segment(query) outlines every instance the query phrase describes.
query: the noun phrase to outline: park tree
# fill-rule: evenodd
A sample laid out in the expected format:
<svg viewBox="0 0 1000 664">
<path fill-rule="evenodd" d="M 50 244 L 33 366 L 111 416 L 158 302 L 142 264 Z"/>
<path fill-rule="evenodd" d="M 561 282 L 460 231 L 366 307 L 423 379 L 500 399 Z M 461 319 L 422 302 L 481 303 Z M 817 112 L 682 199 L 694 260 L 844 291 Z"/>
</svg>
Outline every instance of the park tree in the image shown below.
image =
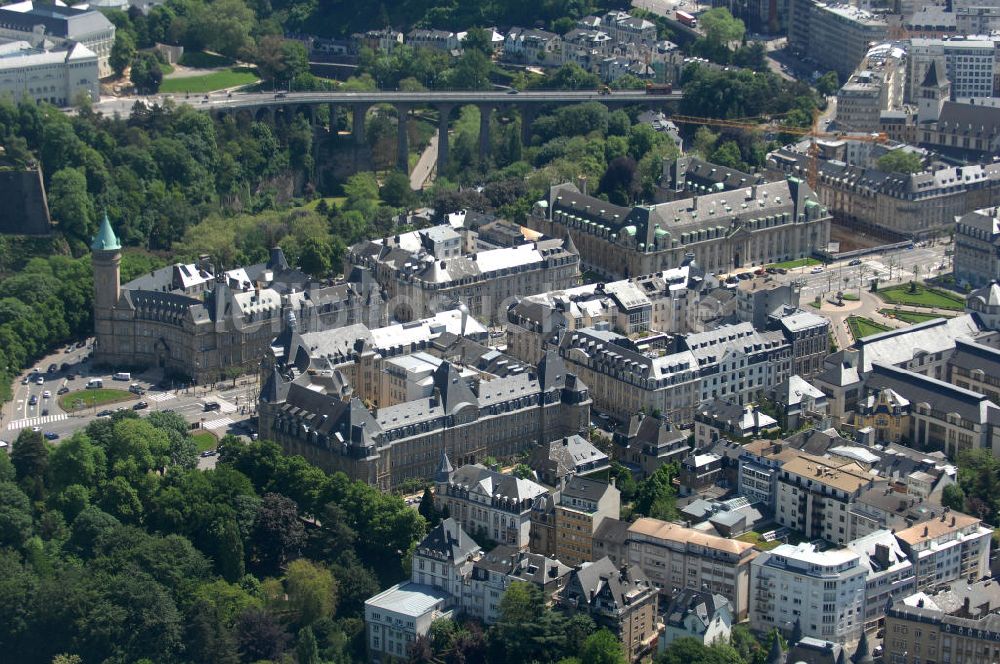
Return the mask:
<svg viewBox="0 0 1000 664">
<path fill-rule="evenodd" d="M 115 35 L 115 38 L 109 58 L 109 63 L 116 76 L 121 76 L 125 70 L 131 63 L 136 54 L 136 45 L 132 35 L 126 31 L 118 30 Z"/>
<path fill-rule="evenodd" d="M 727 46 L 733 42 L 738 42 L 742 40 L 745 32 L 745 26 L 742 20 L 733 17 L 730 11 L 723 7 L 717 7 L 702 13 L 699 17 L 700 26 L 704 32 L 708 41 L 715 46 Z"/>
<path fill-rule="evenodd" d="M 141 52 L 134 58 L 130 75 L 130 79 L 138 93 L 148 95 L 157 93 L 163 80 L 163 75 L 159 61 L 151 52 Z"/>
<path fill-rule="evenodd" d="M 587 637 L 583 644 L 580 654 L 581 661 L 590 664 L 626 664 L 627 662 L 621 641 L 612 633 L 606 629 L 602 629 Z"/>
<path fill-rule="evenodd" d="M 919 155 L 904 149 L 897 149 L 889 152 L 880 157 L 877 163 L 880 170 L 897 173 L 908 174 L 920 172 L 923 168 L 922 162 Z"/>
<path fill-rule="evenodd" d="M 817 80 L 815 86 L 818 92 L 824 96 L 830 96 L 836 94 L 840 86 L 838 73 L 834 71 L 829 71 Z"/>
<path fill-rule="evenodd" d="M 272 574 L 289 559 L 297 555 L 300 548 L 305 542 L 304 528 L 298 517 L 298 507 L 294 501 L 280 494 L 270 493 L 264 495 L 256 517 L 253 534 L 253 558 L 260 570 Z"/>
<path fill-rule="evenodd" d="M 16 472 L 17 482 L 31 498 L 38 499 L 44 497 L 46 486 L 46 478 L 49 461 L 49 451 L 40 432 L 23 429 L 15 440 L 11 450 L 11 460 Z"/>
<path fill-rule="evenodd" d="M 381 187 L 380 192 L 382 200 L 392 207 L 407 208 L 414 204 L 416 197 L 410 187 L 409 177 L 405 173 L 397 172 L 393 172 L 386 178 Z"/>
<path fill-rule="evenodd" d="M 492 36 L 491 31 L 483 28 L 473 27 L 468 29 L 465 37 L 462 42 L 463 49 L 468 50 L 477 50 L 489 57 L 493 54 Z"/>
<path fill-rule="evenodd" d="M 319 620 L 332 618 L 337 605 L 337 584 L 329 569 L 305 559 L 298 559 L 289 563 L 284 580 L 285 591 L 289 607 L 295 618 L 295 623 L 302 627 L 307 627 Z"/>
<path fill-rule="evenodd" d="M 255 608 L 249 608 L 238 618 L 236 625 L 236 637 L 240 654 L 244 662 L 256 662 L 260 660 L 277 660 L 285 651 L 290 641 L 290 637 L 278 620 L 271 614 L 261 609 Z"/>
<path fill-rule="evenodd" d="M 82 168 L 65 168 L 53 174 L 48 190 L 48 202 L 52 216 L 58 224 L 63 233 L 79 241 L 88 242 L 95 229 L 95 215 L 91 198 L 88 194 L 86 176 Z"/>
</svg>

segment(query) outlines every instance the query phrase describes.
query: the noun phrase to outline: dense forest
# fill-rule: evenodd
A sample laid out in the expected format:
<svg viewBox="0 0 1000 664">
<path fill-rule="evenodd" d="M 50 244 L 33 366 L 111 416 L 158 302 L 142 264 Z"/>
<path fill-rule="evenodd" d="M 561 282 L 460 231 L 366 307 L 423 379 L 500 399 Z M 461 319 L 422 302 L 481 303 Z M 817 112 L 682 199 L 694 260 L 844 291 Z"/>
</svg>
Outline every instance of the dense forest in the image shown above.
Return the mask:
<svg viewBox="0 0 1000 664">
<path fill-rule="evenodd" d="M 184 420 L 171 412 L 157 412 L 142 420 L 129 411 L 96 421 L 55 447 L 49 447 L 36 432 L 24 431 L 0 461 L 0 648 L 20 662 L 49 664 L 59 654 L 78 656 L 82 662 L 231 662 L 282 661 L 283 653 L 296 652 L 297 662 L 360 661 L 364 646 L 362 612 L 364 599 L 406 575 L 407 553 L 424 532 L 426 522 L 400 499 L 339 475 L 329 476 L 298 457 L 285 457 L 273 444 L 223 440 L 217 469 L 196 471 L 197 451 Z"/>
</svg>

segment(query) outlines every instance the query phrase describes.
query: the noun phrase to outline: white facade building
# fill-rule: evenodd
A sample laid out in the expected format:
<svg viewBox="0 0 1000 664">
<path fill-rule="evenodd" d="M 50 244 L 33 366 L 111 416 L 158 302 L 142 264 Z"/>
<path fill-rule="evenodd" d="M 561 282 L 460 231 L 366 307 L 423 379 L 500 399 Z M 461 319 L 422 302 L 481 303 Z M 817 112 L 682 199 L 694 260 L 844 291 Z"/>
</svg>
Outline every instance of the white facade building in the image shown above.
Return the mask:
<svg viewBox="0 0 1000 664">
<path fill-rule="evenodd" d="M 906 99 L 914 103 L 919 95 L 919 87 L 932 61 L 937 61 L 939 66 L 945 66 L 943 71 L 951 85 L 952 98 L 983 98 L 993 96 L 996 61 L 996 44 L 992 38 L 982 37 L 952 37 L 944 39 L 913 38 L 910 42 Z"/>
<path fill-rule="evenodd" d="M 864 614 L 865 631 L 875 630 L 884 619 L 886 607 L 890 601 L 898 597 L 906 597 L 915 591 L 914 568 L 890 530 L 879 530 L 848 543 L 847 548 L 858 554 L 862 565 L 866 571 L 866 584 Z"/>
<path fill-rule="evenodd" d="M 796 546 L 785 544 L 761 554 L 752 561 L 750 615 L 751 629 L 764 633 L 776 628 L 789 636 L 798 622 L 803 635 L 844 645 L 855 643 L 860 637 L 864 623 L 864 612 L 866 572 L 857 553 L 846 548 L 819 552 L 813 544 L 804 543 Z"/>
<path fill-rule="evenodd" d="M 989 555 L 992 530 L 982 525 L 980 519 L 956 512 L 945 512 L 939 517 L 897 532 L 896 536 L 902 548 L 914 565 L 918 590 L 924 590 L 939 584 L 965 578 L 981 579 L 989 575 Z"/>
<path fill-rule="evenodd" d="M 97 55 L 99 75 L 103 77 L 112 74 L 108 61 L 115 38 L 115 26 L 100 11 L 78 9 L 66 6 L 60 2 L 53 4 L 36 3 L 32 0 L 27 0 L 0 7 L 0 38 L 29 41 L 33 46 L 40 46 L 45 40 L 62 46 L 78 42 Z"/>
<path fill-rule="evenodd" d="M 72 44 L 65 48 L 57 50 L 48 50 L 32 47 L 28 41 L 14 41 L 0 44 L 0 97 L 10 97 L 16 103 L 25 100 L 50 103 L 59 106 L 70 106 L 79 93 L 86 93 L 94 102 L 100 98 L 98 55 L 81 44 Z"/>
<path fill-rule="evenodd" d="M 435 505 L 438 510 L 446 510 L 469 533 L 481 533 L 496 542 L 510 545 L 525 550 L 530 544 L 530 516 L 532 504 L 537 497 L 547 494 L 547 490 L 536 482 L 526 479 L 522 479 L 490 469 L 478 464 L 464 466 L 452 471 L 447 455 L 443 454 L 435 481 Z"/>
</svg>

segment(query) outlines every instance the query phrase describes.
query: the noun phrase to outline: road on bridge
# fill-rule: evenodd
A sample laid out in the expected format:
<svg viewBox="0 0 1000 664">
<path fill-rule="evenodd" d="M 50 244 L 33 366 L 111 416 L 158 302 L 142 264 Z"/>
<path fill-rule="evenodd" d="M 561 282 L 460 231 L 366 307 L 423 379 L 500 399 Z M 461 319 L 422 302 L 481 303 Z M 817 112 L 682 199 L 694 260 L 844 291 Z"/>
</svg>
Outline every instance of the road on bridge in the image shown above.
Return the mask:
<svg viewBox="0 0 1000 664">
<path fill-rule="evenodd" d="M 577 103 L 593 101 L 614 105 L 676 101 L 682 98 L 682 91 L 661 95 L 651 95 L 642 90 L 617 90 L 604 93 L 594 90 L 579 91 L 526 91 L 515 94 L 502 91 L 453 91 L 409 92 L 379 91 L 361 92 L 231 93 L 221 93 L 202 95 L 153 95 L 148 97 L 106 98 L 92 106 L 93 111 L 109 115 L 117 113 L 126 118 L 137 101 L 148 105 L 163 104 L 168 98 L 177 104 L 187 104 L 195 108 L 218 112 L 288 106 L 305 106 L 321 104 L 342 105 L 406 104 L 411 105 L 461 105 L 474 104 L 500 106 L 537 105 L 556 103 Z"/>
</svg>

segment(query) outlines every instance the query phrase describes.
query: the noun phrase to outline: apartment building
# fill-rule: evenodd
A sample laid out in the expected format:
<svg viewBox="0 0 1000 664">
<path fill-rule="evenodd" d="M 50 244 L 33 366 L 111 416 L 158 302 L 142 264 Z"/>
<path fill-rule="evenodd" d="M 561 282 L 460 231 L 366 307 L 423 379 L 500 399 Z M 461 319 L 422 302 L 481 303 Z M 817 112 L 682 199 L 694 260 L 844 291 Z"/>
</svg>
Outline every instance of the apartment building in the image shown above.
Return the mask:
<svg viewBox="0 0 1000 664">
<path fill-rule="evenodd" d="M 612 454 L 615 459 L 630 469 L 634 479 L 640 480 L 654 473 L 663 464 L 679 461 L 685 457 L 690 449 L 687 433 L 674 427 L 666 417 L 637 413 L 630 418 L 626 426 L 617 428 L 612 437 Z"/>
<path fill-rule="evenodd" d="M 467 252 L 468 240 L 447 224 L 377 240 L 368 240 L 352 246 L 345 257 L 345 275 L 356 265 L 368 268 L 393 302 L 393 315 L 398 320 L 408 321 L 462 303 L 467 307 L 471 316 L 494 323 L 505 320 L 508 306 L 521 296 L 575 286 L 579 279 L 579 257 L 563 240 L 543 238 L 517 246 Z"/>
<path fill-rule="evenodd" d="M 775 519 L 779 524 L 800 532 L 808 539 L 821 538 L 839 545 L 844 545 L 851 537 L 848 520 L 848 509 L 860 492 L 871 485 L 875 477 L 856 461 L 837 460 L 805 454 L 801 454 L 782 465 L 778 475 Z"/>
<path fill-rule="evenodd" d="M 834 70 L 845 80 L 862 60 L 872 44 L 883 42 L 888 34 L 888 25 L 883 14 L 872 13 L 856 6 L 840 3 L 826 3 L 819 0 L 789 0 L 788 43 L 791 50 L 815 61 L 817 68 L 823 71 Z"/>
<path fill-rule="evenodd" d="M 859 555 L 850 549 L 817 550 L 814 544 L 804 543 L 797 545 L 783 544 L 769 551 L 760 553 L 753 561 L 751 579 L 750 625 L 753 630 L 764 633 L 777 629 L 787 637 L 794 633 L 842 645 L 857 643 L 863 632 L 866 583 L 866 569 L 861 563 Z"/>
<path fill-rule="evenodd" d="M 638 335 L 649 331 L 683 333 L 699 330 L 699 300 L 702 293 L 707 291 L 711 280 L 699 266 L 691 261 L 679 267 L 653 274 L 605 283 L 593 283 L 521 297 L 506 311 L 508 352 L 524 361 L 537 362 L 544 346 L 558 329 L 574 330 L 605 323 L 621 335 Z"/>
<path fill-rule="evenodd" d="M 681 337 L 647 336 L 634 341 L 601 326 L 560 333 L 559 353 L 588 386 L 598 409 L 623 421 L 642 410 L 662 413 L 679 425 L 691 422 L 697 405 L 709 399 L 722 398 L 742 404 L 752 401 L 790 376 L 791 347 L 781 331 L 757 332 L 748 322 Z"/>
<path fill-rule="evenodd" d="M 668 597 L 683 589 L 705 589 L 723 596 L 733 605 L 735 620 L 746 620 L 749 607 L 751 563 L 757 553 L 752 544 L 705 533 L 701 531 L 652 518 L 639 518 L 628 527 L 626 536 L 629 565 L 640 567 L 660 592 Z"/>
<path fill-rule="evenodd" d="M 880 131 L 880 117 L 883 112 L 899 110 L 903 106 L 906 77 L 906 52 L 903 47 L 890 43 L 883 43 L 870 48 L 861 62 L 837 93 L 836 120 L 838 127 L 851 131 Z"/>
<path fill-rule="evenodd" d="M 563 42 L 559 35 L 542 30 L 517 27 L 512 27 L 505 36 L 503 48 L 503 59 L 508 62 L 537 66 L 561 66 L 563 59 Z"/>
<path fill-rule="evenodd" d="M 609 518 L 618 519 L 621 510 L 620 491 L 613 485 L 575 475 L 560 490 L 554 508 L 555 557 L 568 565 L 577 565 L 590 560 L 593 549 L 593 537 L 603 520 Z"/>
<path fill-rule="evenodd" d="M 904 553 L 892 532 L 888 530 L 880 530 L 849 542 L 846 548 L 860 556 L 860 564 L 865 570 L 864 621 L 864 631 L 873 632 L 881 626 L 885 616 L 886 606 L 895 599 L 908 596 L 916 590 L 916 584 L 913 564 Z"/>
<path fill-rule="evenodd" d="M 471 575 L 467 581 L 466 600 L 463 607 L 465 614 L 483 621 L 487 625 L 495 624 L 500 616 L 500 603 L 505 592 L 513 582 L 523 582 L 535 585 L 540 589 L 547 604 L 553 602 L 553 596 L 560 592 L 566 585 L 571 569 L 557 560 L 539 554 L 526 552 L 510 546 L 501 545 L 494 548 L 473 562 Z"/>
<path fill-rule="evenodd" d="M 914 238 L 949 232 L 955 229 L 955 217 L 979 208 L 1000 204 L 1000 165 L 988 162 L 959 166 L 940 165 L 918 173 L 906 174 L 884 172 L 874 168 L 852 165 L 836 160 L 820 160 L 817 165 L 816 195 L 838 224 L 891 237 Z M 773 171 L 795 176 L 804 176 L 809 170 L 810 157 L 804 153 L 784 148 L 768 154 L 768 168 Z"/>
<path fill-rule="evenodd" d="M 613 279 L 653 273 L 682 265 L 688 254 L 693 254 L 699 266 L 710 272 L 727 272 L 733 268 L 805 257 L 826 246 L 829 240 L 829 215 L 805 182 L 793 178 L 728 192 L 713 193 L 647 206 L 621 207 L 588 195 L 571 183 L 551 187 L 547 198 L 534 204 L 527 221 L 530 227 L 552 237 L 571 237 L 585 267 Z"/>
<path fill-rule="evenodd" d="M 893 601 L 886 614 L 884 644 L 887 664 L 923 664 L 931 662 L 972 663 L 991 663 L 1000 661 L 1000 585 L 994 580 L 984 580 L 971 583 L 962 581 L 933 593 L 919 592 Z"/>
<path fill-rule="evenodd" d="M 996 207 L 988 207 L 969 212 L 958 218 L 955 227 L 955 239 L 953 263 L 954 276 L 958 283 L 978 288 L 1000 279 L 1000 221 Z"/>
<path fill-rule="evenodd" d="M 655 588 L 637 567 L 631 566 L 619 567 L 606 557 L 593 562 L 587 561 L 573 571 L 561 595 L 561 605 L 572 611 L 586 612 L 593 618 L 597 626 L 609 629 L 621 641 L 630 662 L 638 661 L 649 655 L 656 645 L 660 629 L 657 617 L 657 603 L 658 595 Z"/>
<path fill-rule="evenodd" d="M 947 78 L 951 85 L 951 99 L 958 100 L 994 97 L 994 78 L 996 71 L 996 58 L 997 46 L 993 38 L 982 36 L 951 36 L 939 39 L 911 38 L 907 50 L 908 82 L 905 97 L 908 102 L 916 103 L 919 96 L 919 86 L 926 76 L 931 63 L 936 61 L 939 66 L 938 73 Z"/>
<path fill-rule="evenodd" d="M 446 453 L 442 451 L 440 464 L 435 479 L 434 503 L 437 510 L 446 512 L 468 532 L 475 534 L 479 533 L 495 542 L 512 546 L 520 550 L 527 549 L 530 543 L 530 512 L 535 499 L 547 493 L 546 487 L 527 479 L 521 479 L 478 464 L 469 465 L 453 470 Z"/>
<path fill-rule="evenodd" d="M 411 579 L 379 593 L 365 601 L 365 620 L 369 656 L 372 662 L 388 662 L 408 656 L 410 647 L 419 637 L 427 635 L 433 622 L 442 618 L 449 618 L 460 611 L 465 593 L 465 579 L 471 575 L 473 563 L 482 553 L 480 548 L 453 519 L 445 519 L 419 543 L 413 553 Z"/>
<path fill-rule="evenodd" d="M 989 555 L 992 533 L 992 529 L 984 526 L 978 518 L 945 509 L 941 516 L 912 526 L 896 533 L 896 537 L 905 553 L 913 564 L 917 590 L 926 590 L 940 584 L 965 579 L 977 580 L 989 576 Z"/>
<path fill-rule="evenodd" d="M 503 545 L 485 554 L 455 519 L 446 518 L 420 541 L 413 552 L 410 579 L 377 594 L 365 601 L 365 621 L 369 659 L 375 663 L 399 661 L 408 657 L 415 640 L 428 635 L 433 621 L 467 615 L 481 620 L 488 625 L 496 622 L 503 595 L 513 582 L 523 582 L 538 586 L 548 604 L 566 585 L 571 569 L 556 560 Z"/>
</svg>

